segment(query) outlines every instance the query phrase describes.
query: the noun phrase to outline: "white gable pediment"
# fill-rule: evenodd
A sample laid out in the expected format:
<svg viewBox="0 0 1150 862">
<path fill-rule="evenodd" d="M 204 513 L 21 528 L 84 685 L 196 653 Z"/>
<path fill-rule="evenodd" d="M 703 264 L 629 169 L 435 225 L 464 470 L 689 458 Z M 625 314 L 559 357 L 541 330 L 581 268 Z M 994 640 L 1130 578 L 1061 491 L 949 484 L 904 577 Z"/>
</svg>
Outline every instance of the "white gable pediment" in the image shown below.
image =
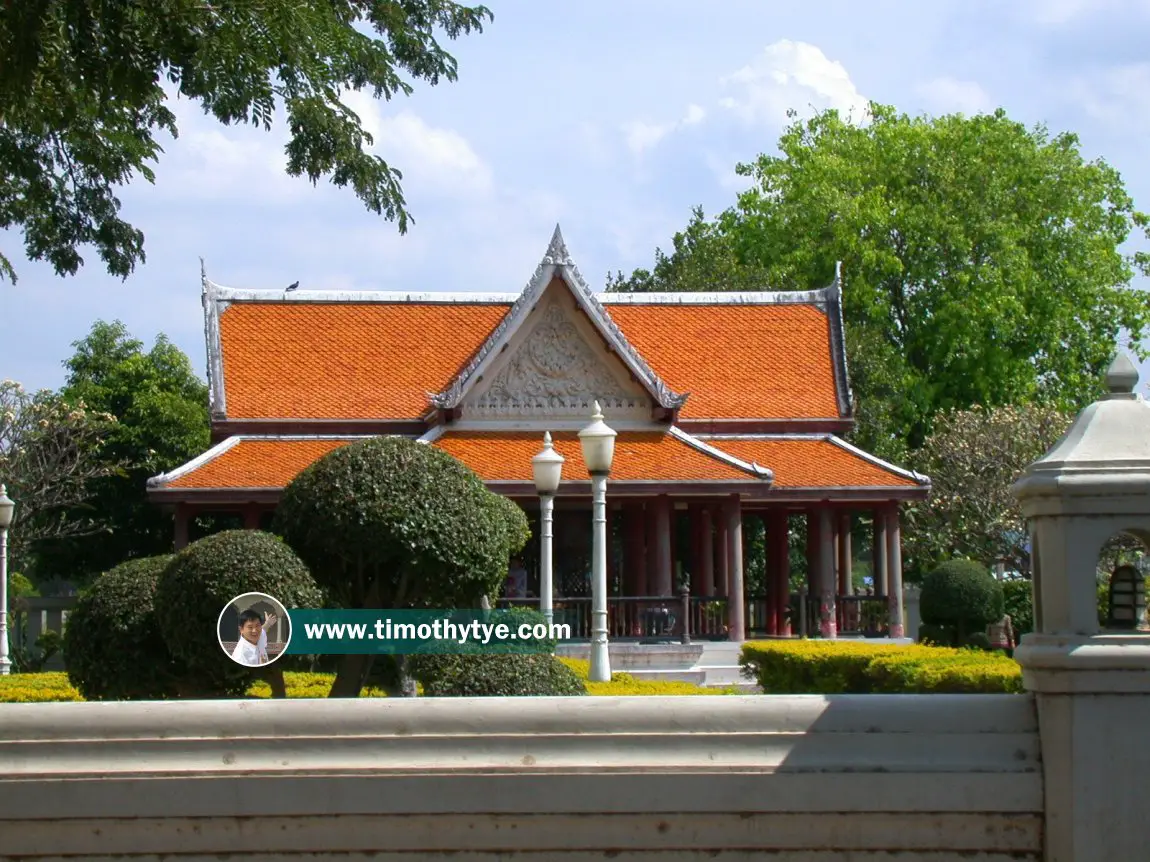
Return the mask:
<svg viewBox="0 0 1150 862">
<path fill-rule="evenodd" d="M 462 401 L 462 419 L 512 419 L 553 418 L 586 419 L 595 401 L 617 418 L 650 419 L 654 404 L 647 390 L 633 378 L 618 357 L 607 351 L 602 339 L 565 289 L 549 289 L 490 369 Z"/>
</svg>

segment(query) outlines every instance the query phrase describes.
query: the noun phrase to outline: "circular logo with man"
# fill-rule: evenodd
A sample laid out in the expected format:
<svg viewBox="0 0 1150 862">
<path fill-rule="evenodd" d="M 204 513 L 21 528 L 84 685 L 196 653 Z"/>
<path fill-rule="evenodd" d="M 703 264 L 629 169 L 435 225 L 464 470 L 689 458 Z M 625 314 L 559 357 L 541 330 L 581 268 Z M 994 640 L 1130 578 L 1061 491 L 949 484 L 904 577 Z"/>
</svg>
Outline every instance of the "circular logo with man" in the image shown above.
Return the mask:
<svg viewBox="0 0 1150 862">
<path fill-rule="evenodd" d="M 249 667 L 259 667 L 274 663 L 284 652 L 291 640 L 291 626 L 287 611 L 277 599 L 262 593 L 248 593 L 235 597 L 221 612 L 218 624 L 218 638 L 222 649 L 235 663 Z"/>
</svg>

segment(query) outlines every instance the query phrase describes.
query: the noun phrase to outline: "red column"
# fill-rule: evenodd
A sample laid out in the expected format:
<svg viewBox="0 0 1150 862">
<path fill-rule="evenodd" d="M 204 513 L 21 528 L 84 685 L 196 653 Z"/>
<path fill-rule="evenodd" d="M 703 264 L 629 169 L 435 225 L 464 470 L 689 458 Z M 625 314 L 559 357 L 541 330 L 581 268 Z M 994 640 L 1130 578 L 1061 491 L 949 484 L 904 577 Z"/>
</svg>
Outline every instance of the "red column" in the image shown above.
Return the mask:
<svg viewBox="0 0 1150 862">
<path fill-rule="evenodd" d="M 728 533 L 728 522 L 721 507 L 714 512 L 715 518 L 715 584 L 716 594 L 729 598 L 730 594 L 728 552 L 729 548 Z"/>
<path fill-rule="evenodd" d="M 715 595 L 715 544 L 712 526 L 712 513 L 709 506 L 704 506 L 700 512 L 700 538 L 701 546 L 700 550 L 701 564 L 701 595 L 711 597 Z"/>
<path fill-rule="evenodd" d="M 807 593 L 813 596 L 818 594 L 818 582 L 819 552 L 821 539 L 819 529 L 819 516 L 817 510 L 813 509 L 807 511 L 806 521 L 807 525 Z"/>
<path fill-rule="evenodd" d="M 760 513 L 759 517 L 764 529 L 764 543 L 763 598 L 765 618 L 762 624 L 767 635 L 777 635 L 777 618 L 776 608 L 777 596 L 772 580 L 773 570 L 771 558 L 770 534 L 771 518 L 768 513 Z"/>
<path fill-rule="evenodd" d="M 244 528 L 251 530 L 258 530 L 260 526 L 260 519 L 261 513 L 259 507 L 254 504 L 249 504 L 244 507 L 243 514 Z"/>
<path fill-rule="evenodd" d="M 767 537 L 768 549 L 767 557 L 770 570 L 768 585 L 774 596 L 775 634 L 782 636 L 790 636 L 790 624 L 787 616 L 790 602 L 789 518 L 787 511 L 770 511 Z"/>
<path fill-rule="evenodd" d="M 646 595 L 657 595 L 658 573 L 658 557 L 656 550 L 658 545 L 657 534 L 658 530 L 657 517 L 657 498 L 651 497 L 645 501 L 645 515 L 644 519 L 645 529 L 645 543 Z"/>
<path fill-rule="evenodd" d="M 843 511 L 839 515 L 837 538 L 838 562 L 838 590 L 840 595 L 848 596 L 853 593 L 852 565 L 853 559 L 851 533 L 851 513 Z"/>
<path fill-rule="evenodd" d="M 688 563 L 690 575 L 690 586 L 692 595 L 699 596 L 704 594 L 702 558 L 702 520 L 700 507 L 696 504 L 688 505 L 689 558 Z"/>
<path fill-rule="evenodd" d="M 625 593 L 631 597 L 647 595 L 647 578 L 645 552 L 645 515 L 642 503 L 635 502 L 626 504 L 624 516 L 625 539 L 624 544 L 624 571 Z"/>
<path fill-rule="evenodd" d="M 665 596 L 673 595 L 672 527 L 674 511 L 670 498 L 666 495 L 660 495 L 655 502 L 655 537 L 654 555 L 656 562 L 656 577 L 651 585 L 654 589 L 654 595 Z"/>
</svg>

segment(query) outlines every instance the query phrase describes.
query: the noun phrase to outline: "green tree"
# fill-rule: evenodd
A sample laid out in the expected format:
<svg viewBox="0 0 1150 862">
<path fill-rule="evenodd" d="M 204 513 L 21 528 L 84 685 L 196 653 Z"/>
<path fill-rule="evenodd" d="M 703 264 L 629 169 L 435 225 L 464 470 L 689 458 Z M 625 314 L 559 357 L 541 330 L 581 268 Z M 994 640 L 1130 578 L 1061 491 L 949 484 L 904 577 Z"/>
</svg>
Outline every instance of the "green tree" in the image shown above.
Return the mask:
<svg viewBox="0 0 1150 862">
<path fill-rule="evenodd" d="M 125 467 L 117 473 L 93 478 L 90 484 L 91 496 L 98 500 L 99 516 L 106 530 L 79 540 L 53 543 L 45 552 L 45 561 L 53 569 L 76 576 L 92 575 L 132 558 L 171 552 L 174 532 L 172 515 L 146 500 L 146 479 L 178 466 L 204 451 L 210 444 L 207 387 L 195 374 L 188 358 L 161 333 L 150 350 L 129 334 L 123 323 L 98 321 L 85 338 L 74 343 L 75 354 L 65 363 L 69 374 L 60 396 L 72 403 L 81 402 L 116 419 L 106 437 L 101 457 Z"/>
<path fill-rule="evenodd" d="M 0 228 L 21 228 L 28 258 L 48 261 L 60 275 L 73 274 L 83 265 L 80 246 L 93 245 L 111 274 L 125 277 L 145 258 L 143 233 L 120 217 L 116 189 L 137 175 L 153 182 L 152 166 L 163 151 L 155 136 L 160 132 L 178 135 L 174 114 L 166 106 L 171 92 L 196 102 L 223 125 L 244 122 L 270 129 L 278 107 L 284 108 L 291 137 L 286 149 L 288 174 L 351 188 L 370 211 L 395 221 L 404 233 L 409 217 L 400 185 L 401 172 L 364 148 L 374 143 L 356 114 L 339 101 L 344 92 L 367 90 L 384 100 L 413 92 L 412 81 L 456 80 L 457 64 L 438 42 L 477 31 L 492 17 L 489 9 L 442 0 L 300 0 L 296 2 L 173 0 L 46 0 L 5 4 L 0 23 Z M 11 262 L 0 254 L 0 277 L 16 278 Z"/>
<path fill-rule="evenodd" d="M 189 676 L 180 693 L 186 696 L 222 696 L 243 694 L 255 678 L 264 678 L 272 687 L 274 697 L 286 697 L 282 659 L 264 668 L 248 669 L 234 662 L 221 648 L 217 630 L 221 614 L 232 600 L 248 593 L 261 593 L 281 601 L 285 608 L 323 607 L 324 598 L 308 569 L 278 536 L 255 530 L 230 530 L 205 537 L 178 552 L 159 575 L 154 592 L 155 618 L 170 653 L 187 668 Z"/>
<path fill-rule="evenodd" d="M 0 380 L 0 483 L 6 484 L 9 495 L 17 503 L 16 520 L 9 534 L 9 552 L 13 568 L 41 583 L 45 574 L 42 557 L 45 548 L 60 542 L 88 540 L 105 530 L 103 520 L 96 514 L 95 483 L 122 473 L 124 465 L 106 452 L 109 439 L 115 431 L 115 417 L 88 408 L 83 402 L 69 403 L 48 390 L 29 394 L 19 383 Z"/>
<path fill-rule="evenodd" d="M 1118 172 L 1102 160 L 1086 161 L 1073 134 L 1050 135 L 1044 127 L 1027 128 L 1004 115 L 913 117 L 873 104 L 868 125 L 853 125 L 831 109 L 787 127 L 778 143 L 780 152 L 737 167 L 754 184 L 732 208 L 708 225 L 698 211 L 670 256 L 659 256 L 654 270 L 611 282 L 614 290 L 714 290 L 727 278 L 736 290 L 761 281 L 775 289 L 807 289 L 832 282 L 836 260 L 843 263 L 844 314 L 853 385 L 859 403 L 857 443 L 881 455 L 901 459 L 925 440 L 936 412 L 947 409 L 1039 401 L 1063 409 L 1076 409 L 1099 393 L 1101 377 L 1121 333 L 1126 332 L 1138 354 L 1150 311 L 1150 297 L 1129 288 L 1133 275 L 1150 271 L 1150 258 L 1141 252 L 1126 256 L 1118 249 L 1136 231 L 1145 234 L 1149 219 L 1135 208 Z"/>
<path fill-rule="evenodd" d="M 1026 468 L 1052 447 L 1072 423 L 1074 415 L 1053 407 L 1025 405 L 945 411 L 936 416 L 931 434 L 914 456 L 914 467 L 933 480 L 930 498 L 906 507 L 904 545 L 908 568 L 922 573 L 952 556 L 971 559 L 989 567 L 1002 562 L 1009 571 L 1030 575 L 1029 539 L 1024 516 L 1010 488 Z"/>
<path fill-rule="evenodd" d="M 924 580 L 921 593 L 921 616 L 924 627 L 929 626 L 932 641 L 940 635 L 952 646 L 977 645 L 986 637 L 985 630 L 988 625 L 1001 619 L 1004 613 L 1004 592 L 1002 584 L 995 579 L 984 566 L 970 560 L 954 559 L 945 562 L 929 573 Z"/>
<path fill-rule="evenodd" d="M 506 575 L 510 555 L 521 550 L 529 534 L 525 515 L 518 507 L 490 492 L 470 469 L 440 449 L 400 437 L 377 437 L 338 448 L 306 468 L 285 488 L 276 512 L 274 527 L 299 555 L 335 604 L 347 608 L 467 608 L 484 595 L 494 595 Z M 372 656 L 344 656 L 331 691 L 331 697 L 357 697 L 372 666 Z"/>
</svg>

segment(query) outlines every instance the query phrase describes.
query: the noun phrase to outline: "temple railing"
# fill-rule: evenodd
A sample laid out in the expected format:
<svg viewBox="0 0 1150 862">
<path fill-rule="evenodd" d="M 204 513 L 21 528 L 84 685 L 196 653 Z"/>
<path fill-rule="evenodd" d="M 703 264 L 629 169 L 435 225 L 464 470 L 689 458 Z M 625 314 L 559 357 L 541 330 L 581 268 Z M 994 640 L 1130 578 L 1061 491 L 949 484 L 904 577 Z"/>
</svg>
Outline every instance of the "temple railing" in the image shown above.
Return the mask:
<svg viewBox="0 0 1150 862">
<path fill-rule="evenodd" d="M 723 596 L 694 596 L 682 592 L 677 596 L 609 596 L 607 602 L 609 639 L 613 641 L 650 641 L 669 642 L 726 640 L 728 636 L 727 612 L 728 600 Z M 885 637 L 889 631 L 889 612 L 886 598 L 864 595 L 836 596 L 836 620 L 838 634 L 842 636 Z M 591 636 L 591 597 L 580 596 L 553 598 L 554 621 L 571 625 L 571 640 L 589 640 Z M 799 592 L 791 594 L 788 615 L 791 636 L 818 637 L 820 630 L 820 607 L 818 597 Z M 746 633 L 749 638 L 767 636 L 771 633 L 772 603 L 764 596 L 748 596 L 745 600 Z M 498 599 L 497 608 L 519 607 L 538 608 L 538 598 Z"/>
</svg>

